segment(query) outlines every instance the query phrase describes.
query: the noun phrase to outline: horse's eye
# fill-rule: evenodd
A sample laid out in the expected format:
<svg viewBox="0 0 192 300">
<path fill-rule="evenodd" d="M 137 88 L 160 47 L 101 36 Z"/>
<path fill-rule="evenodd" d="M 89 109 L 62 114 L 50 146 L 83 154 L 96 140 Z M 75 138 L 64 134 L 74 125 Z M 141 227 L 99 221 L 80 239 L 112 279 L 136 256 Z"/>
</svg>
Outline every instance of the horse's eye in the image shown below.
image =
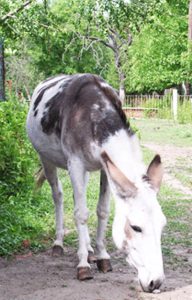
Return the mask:
<svg viewBox="0 0 192 300">
<path fill-rule="evenodd" d="M 141 234 L 142 230 L 139 226 L 133 225 L 131 225 L 131 228 L 136 232 L 140 232 Z"/>
</svg>

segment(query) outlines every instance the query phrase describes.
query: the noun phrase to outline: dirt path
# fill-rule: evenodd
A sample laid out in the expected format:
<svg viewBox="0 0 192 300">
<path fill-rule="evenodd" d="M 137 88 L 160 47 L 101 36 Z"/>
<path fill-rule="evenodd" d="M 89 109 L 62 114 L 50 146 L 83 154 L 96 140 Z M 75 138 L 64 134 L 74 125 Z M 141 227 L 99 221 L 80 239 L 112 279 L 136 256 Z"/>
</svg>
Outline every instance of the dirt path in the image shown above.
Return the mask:
<svg viewBox="0 0 192 300">
<path fill-rule="evenodd" d="M 95 265 L 93 267 L 94 279 L 87 282 L 80 282 L 76 280 L 76 272 L 77 258 L 75 250 L 67 247 L 63 258 L 54 258 L 50 255 L 50 251 L 33 255 L 29 252 L 27 256 L 17 256 L 11 261 L 6 261 L 0 258 L 0 300 L 83 300 L 128 300 L 132 299 L 139 300 L 153 299 L 160 300 L 192 300 L 192 254 L 188 249 L 181 252 L 179 255 L 181 263 L 175 267 L 175 265 L 171 266 L 168 262 L 168 259 L 165 255 L 165 268 L 166 280 L 162 287 L 160 294 L 147 294 L 142 292 L 136 278 L 136 272 L 127 265 L 123 256 L 115 250 L 112 254 L 112 258 L 113 272 L 105 274 L 99 273 Z M 180 157 L 192 156 L 192 147 L 187 149 L 168 146 L 162 146 L 151 144 L 145 144 L 145 146 L 157 153 L 161 154 L 165 167 L 166 175 L 165 179 L 167 183 L 191 197 L 192 193 L 189 189 L 183 186 L 182 183 L 175 179 L 170 171 L 173 168 L 177 158 Z"/>
</svg>

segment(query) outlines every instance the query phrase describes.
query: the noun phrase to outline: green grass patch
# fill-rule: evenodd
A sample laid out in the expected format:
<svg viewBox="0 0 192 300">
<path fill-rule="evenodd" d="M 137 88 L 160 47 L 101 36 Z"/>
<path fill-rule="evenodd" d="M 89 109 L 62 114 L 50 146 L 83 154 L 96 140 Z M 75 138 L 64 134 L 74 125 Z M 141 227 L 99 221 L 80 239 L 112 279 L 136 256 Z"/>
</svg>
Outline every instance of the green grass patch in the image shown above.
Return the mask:
<svg viewBox="0 0 192 300">
<path fill-rule="evenodd" d="M 189 188 L 192 188 L 192 157 L 188 156 L 188 157 L 186 156 L 185 158 L 181 157 L 179 157 L 176 161 L 174 168 L 172 171 L 173 175 L 185 186 Z"/>
<path fill-rule="evenodd" d="M 165 144 L 179 146 L 183 147 L 184 146 L 192 146 L 192 124 L 179 124 L 170 120 L 150 119 L 133 119 L 132 118 L 131 123 L 139 129 L 141 137 L 141 142 L 146 143 L 151 142 L 149 143 Z"/>
<path fill-rule="evenodd" d="M 185 247 L 192 246 L 192 224 L 191 209 L 192 201 L 189 199 L 185 199 L 185 195 L 181 194 L 182 193 L 177 192 L 171 188 L 163 185 L 159 197 L 160 203 L 164 213 L 167 218 L 167 225 L 163 237 L 163 246 L 170 247 L 178 245 Z"/>
</svg>

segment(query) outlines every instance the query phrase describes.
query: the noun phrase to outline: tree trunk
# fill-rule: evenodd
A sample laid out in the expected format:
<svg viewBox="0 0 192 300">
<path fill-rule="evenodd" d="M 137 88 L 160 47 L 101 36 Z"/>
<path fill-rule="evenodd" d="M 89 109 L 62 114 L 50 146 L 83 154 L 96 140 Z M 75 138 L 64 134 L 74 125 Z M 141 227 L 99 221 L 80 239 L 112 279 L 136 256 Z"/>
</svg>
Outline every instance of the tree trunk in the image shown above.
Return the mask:
<svg viewBox="0 0 192 300">
<path fill-rule="evenodd" d="M 125 79 L 125 75 L 122 69 L 121 62 L 120 54 L 121 50 L 121 47 L 123 44 L 121 40 L 119 40 L 118 34 L 113 30 L 111 29 L 108 37 L 109 41 L 106 41 L 97 37 L 88 37 L 88 39 L 92 41 L 96 41 L 101 43 L 112 50 L 114 54 L 115 66 L 118 74 L 119 80 L 119 96 L 123 106 L 123 103 L 124 105 L 126 93 L 125 92 L 125 85 L 124 83 Z M 131 43 L 131 36 L 129 36 L 128 41 L 130 45 Z"/>
<path fill-rule="evenodd" d="M 4 56 L 4 43 L 2 39 L 0 39 L 0 101 L 4 101 L 5 99 L 5 73 Z"/>
<path fill-rule="evenodd" d="M 120 55 L 120 51 L 121 47 L 118 46 L 116 39 L 115 33 L 112 34 L 114 35 L 110 35 L 110 39 L 111 39 L 113 45 L 113 49 L 115 61 L 115 64 L 117 71 L 119 79 L 119 95 L 122 105 L 124 104 L 125 100 L 125 94 L 126 96 L 125 89 L 125 85 L 124 83 L 125 79 L 125 75 L 122 69 Z"/>
<path fill-rule="evenodd" d="M 192 0 L 190 0 L 189 5 L 189 9 L 188 26 L 188 53 L 189 57 L 191 56 L 192 52 Z M 191 91 L 191 84 L 188 82 L 186 82 L 186 84 L 187 94 L 189 95 Z M 189 73 L 188 75 L 190 79 L 191 75 L 190 73 L 191 71 L 191 66 L 189 64 Z"/>
<path fill-rule="evenodd" d="M 123 106 L 123 104 L 124 104 L 126 96 L 125 90 L 125 86 L 124 82 L 125 78 L 124 74 L 120 69 L 119 80 L 119 96 Z"/>
</svg>

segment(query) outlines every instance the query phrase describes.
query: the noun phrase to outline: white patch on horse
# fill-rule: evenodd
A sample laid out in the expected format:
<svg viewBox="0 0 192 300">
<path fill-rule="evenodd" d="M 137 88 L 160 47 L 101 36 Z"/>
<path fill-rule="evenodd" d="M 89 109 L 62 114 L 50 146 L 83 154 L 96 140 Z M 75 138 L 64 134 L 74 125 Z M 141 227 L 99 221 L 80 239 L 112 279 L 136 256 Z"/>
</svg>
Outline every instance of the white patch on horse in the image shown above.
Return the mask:
<svg viewBox="0 0 192 300">
<path fill-rule="evenodd" d="M 93 110 L 99 110 L 100 108 L 100 106 L 99 105 L 95 103 L 95 104 L 92 105 Z"/>
<path fill-rule="evenodd" d="M 109 84 L 106 83 L 106 82 L 102 82 L 100 83 L 101 87 L 106 88 L 110 88 Z"/>
<path fill-rule="evenodd" d="M 136 142 L 138 142 L 137 147 L 138 149 L 139 147 L 139 143 L 136 137 L 134 136 L 129 137 L 128 133 L 123 129 L 121 129 L 114 135 L 109 137 L 107 141 L 103 144 L 102 149 L 110 156 L 111 160 L 115 162 L 116 166 L 133 182 L 142 180 L 141 177 L 146 172 L 146 168 L 141 159 L 142 155 L 140 154 L 138 150 L 136 152 Z M 120 151 L 119 145 L 123 145 Z M 134 141 L 134 144 L 131 143 Z"/>
<path fill-rule="evenodd" d="M 41 82 L 35 89 L 33 93 L 32 100 L 33 103 L 33 98 L 35 100 L 39 93 L 39 92 L 42 88 L 46 88 L 49 85 L 53 83 L 58 81 L 59 80 L 63 78 L 64 79 L 68 77 L 68 75 L 61 75 L 57 76 L 53 78 L 51 78 L 45 81 L 46 82 Z"/>
</svg>

